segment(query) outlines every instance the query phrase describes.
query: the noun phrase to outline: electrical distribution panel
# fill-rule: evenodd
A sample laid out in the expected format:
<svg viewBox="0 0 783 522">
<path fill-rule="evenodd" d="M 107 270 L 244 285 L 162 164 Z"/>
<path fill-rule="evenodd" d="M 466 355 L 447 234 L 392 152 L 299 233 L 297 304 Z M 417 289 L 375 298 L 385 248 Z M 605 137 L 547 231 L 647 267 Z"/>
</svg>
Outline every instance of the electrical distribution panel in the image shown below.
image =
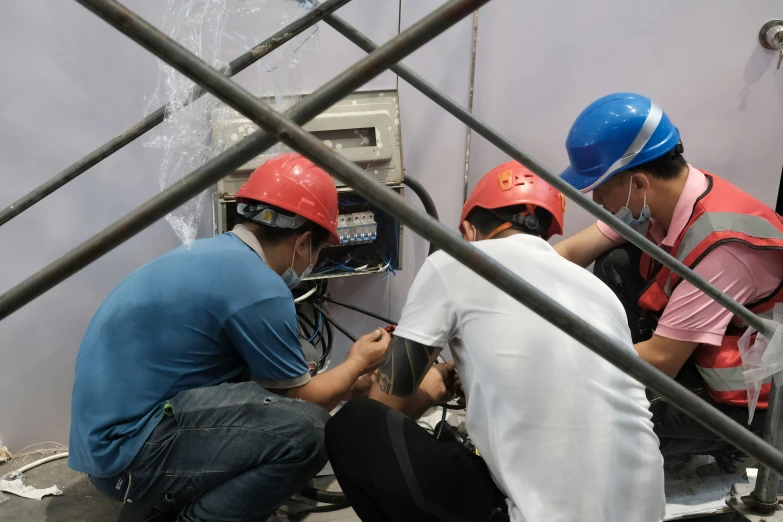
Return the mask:
<svg viewBox="0 0 783 522">
<path fill-rule="evenodd" d="M 302 127 L 349 160 L 359 165 L 372 177 L 386 184 L 400 184 L 403 178 L 401 138 L 398 95 L 396 91 L 354 93 L 348 96 L 325 111 Z M 247 136 L 258 131 L 258 126 L 232 109 L 223 108 L 213 113 L 212 149 L 216 152 L 221 152 Z M 272 156 L 291 150 L 281 143 L 253 159 L 219 182 L 217 191 L 220 196 L 234 194 L 250 173 Z M 274 107 L 274 98 L 264 98 L 265 102 Z M 335 180 L 337 187 L 345 186 L 342 182 Z"/>
<path fill-rule="evenodd" d="M 403 189 L 402 180 L 403 176 L 398 97 L 396 91 L 355 93 L 342 100 L 303 127 L 349 160 L 359 165 L 370 175 L 402 195 Z M 339 206 L 338 233 L 340 244 L 323 248 L 314 272 L 306 279 L 319 279 L 395 271 L 401 268 L 402 248 L 402 225 L 393 217 L 386 214 L 336 179 Z M 213 199 L 214 207 L 213 224 L 215 235 L 232 230 L 237 218 L 235 194 L 253 170 L 274 155 L 291 150 L 283 144 L 278 144 L 220 181 Z M 258 127 L 234 111 L 223 109 L 213 115 L 212 147 L 215 152 L 219 152 L 258 131 Z M 274 99 L 265 99 L 273 106 Z"/>
</svg>

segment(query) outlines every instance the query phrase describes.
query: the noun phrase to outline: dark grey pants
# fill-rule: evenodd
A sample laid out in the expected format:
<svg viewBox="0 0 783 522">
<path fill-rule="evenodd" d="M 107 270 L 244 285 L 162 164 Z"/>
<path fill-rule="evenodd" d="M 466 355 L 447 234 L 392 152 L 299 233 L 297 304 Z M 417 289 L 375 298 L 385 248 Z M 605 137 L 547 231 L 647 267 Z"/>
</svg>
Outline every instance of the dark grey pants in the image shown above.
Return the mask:
<svg viewBox="0 0 783 522">
<path fill-rule="evenodd" d="M 118 476 L 107 479 L 91 479 L 96 488 L 111 498 L 135 504 L 180 508 L 179 522 L 258 522 L 298 491 L 322 469 L 327 459 L 324 446 L 324 429 L 330 414 L 315 404 L 288 399 L 267 391 L 253 381 L 184 391 L 172 399 L 173 415 L 165 417 L 153 432 L 128 469 Z"/>
<path fill-rule="evenodd" d="M 609 251 L 598 258 L 594 266 L 594 274 L 606 284 L 618 297 L 625 308 L 634 343 L 646 341 L 651 337 L 657 323 L 654 318 L 638 307 L 638 299 L 645 287 L 645 282 L 639 271 L 640 249 L 629 243 Z M 738 453 L 737 449 L 654 393 L 648 390 L 653 416 L 654 429 L 660 440 L 663 456 L 688 454 L 709 455 L 721 457 Z M 677 375 L 676 380 L 740 424 L 747 425 L 748 408 L 731 406 L 715 402 L 706 391 L 693 363 L 689 360 Z M 748 428 L 759 435 L 764 424 L 766 410 L 756 410 L 752 424 Z"/>
<path fill-rule="evenodd" d="M 343 491 L 361 520 L 367 522 L 508 522 L 505 498 L 495 485 L 483 460 L 478 456 L 469 453 L 458 443 L 438 440 L 415 422 L 401 413 L 371 399 L 356 399 L 347 403 L 329 422 L 326 429 L 326 444 L 331 463 Z"/>
</svg>

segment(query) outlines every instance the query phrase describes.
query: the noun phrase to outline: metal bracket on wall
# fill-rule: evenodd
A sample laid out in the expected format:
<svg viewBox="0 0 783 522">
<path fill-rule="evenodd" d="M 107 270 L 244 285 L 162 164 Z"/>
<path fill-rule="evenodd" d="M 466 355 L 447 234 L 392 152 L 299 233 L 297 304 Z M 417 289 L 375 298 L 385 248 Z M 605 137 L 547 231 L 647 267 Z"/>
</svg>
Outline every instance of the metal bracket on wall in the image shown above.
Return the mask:
<svg viewBox="0 0 783 522">
<path fill-rule="evenodd" d="M 779 55 L 777 63 L 777 69 L 780 69 L 783 58 L 783 20 L 772 20 L 763 25 L 759 33 L 759 41 L 764 48 L 775 51 L 779 51 Z"/>
</svg>

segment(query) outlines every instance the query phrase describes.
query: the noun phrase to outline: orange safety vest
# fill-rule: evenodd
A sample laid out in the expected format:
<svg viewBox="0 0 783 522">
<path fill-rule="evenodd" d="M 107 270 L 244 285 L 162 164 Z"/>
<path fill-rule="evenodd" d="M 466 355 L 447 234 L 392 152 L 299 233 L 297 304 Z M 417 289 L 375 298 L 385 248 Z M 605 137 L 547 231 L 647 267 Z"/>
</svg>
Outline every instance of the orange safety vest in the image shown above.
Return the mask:
<svg viewBox="0 0 783 522">
<path fill-rule="evenodd" d="M 672 246 L 670 254 L 692 270 L 712 249 L 729 242 L 738 242 L 755 249 L 772 250 L 783 250 L 783 218 L 765 205 L 728 182 L 704 171 L 709 186 L 696 202 L 690 219 Z M 738 341 L 747 326 L 735 315 L 727 328 L 720 346 L 701 344 L 694 350 L 693 359 L 710 395 L 717 402 L 737 406 L 747 406 L 748 402 Z M 640 308 L 659 314 L 664 310 L 673 291 L 682 279 L 643 252 L 640 265 L 641 274 L 649 281 L 638 302 Z M 770 296 L 744 306 L 757 315 L 771 319 L 775 304 L 783 301 L 783 281 Z M 769 380 L 762 387 L 757 407 L 766 409 L 770 387 Z"/>
</svg>

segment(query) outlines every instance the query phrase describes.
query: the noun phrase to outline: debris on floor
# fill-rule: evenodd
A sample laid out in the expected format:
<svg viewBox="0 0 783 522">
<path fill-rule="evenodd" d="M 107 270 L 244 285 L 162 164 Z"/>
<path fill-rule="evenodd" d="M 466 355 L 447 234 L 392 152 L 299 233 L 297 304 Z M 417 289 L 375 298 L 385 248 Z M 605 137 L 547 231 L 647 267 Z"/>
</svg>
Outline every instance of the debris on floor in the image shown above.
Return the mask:
<svg viewBox="0 0 783 522">
<path fill-rule="evenodd" d="M 8 461 L 12 459 L 12 455 L 8 449 L 4 446 L 0 446 L 0 463 Z"/>
<path fill-rule="evenodd" d="M 34 500 L 40 500 L 45 496 L 51 495 L 56 496 L 62 495 L 63 493 L 56 485 L 45 489 L 39 489 L 32 486 L 24 486 L 24 477 L 20 475 L 14 478 L 0 481 L 0 491 L 12 494 L 21 497 Z"/>
</svg>

